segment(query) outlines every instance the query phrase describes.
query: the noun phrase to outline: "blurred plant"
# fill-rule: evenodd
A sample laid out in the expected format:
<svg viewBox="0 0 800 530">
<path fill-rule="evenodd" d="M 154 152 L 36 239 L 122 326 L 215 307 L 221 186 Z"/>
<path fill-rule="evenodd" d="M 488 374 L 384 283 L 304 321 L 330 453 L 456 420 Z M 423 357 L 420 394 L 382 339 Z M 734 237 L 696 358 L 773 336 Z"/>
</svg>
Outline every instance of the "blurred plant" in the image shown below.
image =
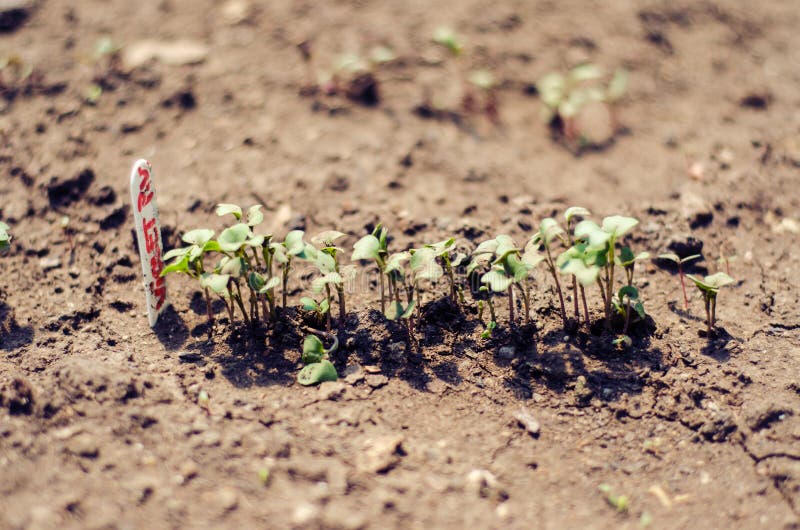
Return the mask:
<svg viewBox="0 0 800 530">
<path fill-rule="evenodd" d="M 6 252 L 10 248 L 10 244 L 12 237 L 9 233 L 10 227 L 5 223 L 0 221 L 0 252 Z"/>
<path fill-rule="evenodd" d="M 575 120 L 585 105 L 592 102 L 602 103 L 608 108 L 611 118 L 612 134 L 615 127 L 613 107 L 625 94 L 627 89 L 628 75 L 626 71 L 621 69 L 616 70 L 608 85 L 604 87 L 599 83 L 603 76 L 603 71 L 599 66 L 589 63 L 584 63 L 573 68 L 565 75 L 556 72 L 548 74 L 536 84 L 543 104 L 542 113 L 543 121 L 553 127 L 570 142 L 575 142 L 579 144 L 592 143 L 591 139 L 584 136 L 584 131 L 579 130 Z"/>
<path fill-rule="evenodd" d="M 735 282 L 727 273 L 719 272 L 714 274 L 706 276 L 702 279 L 691 275 L 686 276 L 692 280 L 703 295 L 705 306 L 707 325 L 707 336 L 711 337 L 715 327 L 716 321 L 716 305 L 719 289 Z"/>
</svg>

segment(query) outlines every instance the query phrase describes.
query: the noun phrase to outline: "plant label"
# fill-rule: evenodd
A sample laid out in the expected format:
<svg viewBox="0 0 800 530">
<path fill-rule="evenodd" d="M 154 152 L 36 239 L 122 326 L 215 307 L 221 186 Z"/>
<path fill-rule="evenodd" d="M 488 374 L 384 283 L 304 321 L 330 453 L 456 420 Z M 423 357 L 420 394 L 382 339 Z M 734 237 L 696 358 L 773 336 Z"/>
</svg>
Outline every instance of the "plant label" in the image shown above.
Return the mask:
<svg viewBox="0 0 800 530">
<path fill-rule="evenodd" d="M 161 229 L 158 214 L 154 185 L 152 179 L 152 169 L 150 163 L 143 159 L 135 161 L 131 172 L 130 183 L 131 195 L 139 252 L 142 265 L 149 324 L 153 328 L 156 324 L 159 316 L 167 304 L 166 281 L 160 274 L 163 269 Z"/>
</svg>

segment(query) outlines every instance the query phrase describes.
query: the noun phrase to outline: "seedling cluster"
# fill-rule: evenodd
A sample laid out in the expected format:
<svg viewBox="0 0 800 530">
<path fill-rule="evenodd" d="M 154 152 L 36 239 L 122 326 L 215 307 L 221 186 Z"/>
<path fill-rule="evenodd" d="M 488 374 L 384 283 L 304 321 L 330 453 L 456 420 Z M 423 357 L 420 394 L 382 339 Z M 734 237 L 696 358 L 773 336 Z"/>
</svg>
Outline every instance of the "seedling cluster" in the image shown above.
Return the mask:
<svg viewBox="0 0 800 530">
<path fill-rule="evenodd" d="M 265 220 L 259 204 L 245 210 L 234 204 L 219 204 L 215 213 L 232 221 L 217 237 L 212 229 L 202 228 L 185 233 L 182 238 L 186 246 L 166 252 L 165 259 L 170 261 L 161 274 L 182 273 L 196 280 L 206 299 L 210 334 L 214 323 L 211 299 L 215 296 L 224 302 L 230 326 L 235 326 L 238 318 L 251 330 L 272 325 L 286 308 L 298 261 L 314 270 L 311 292 L 299 298 L 306 320 L 312 327 L 303 347 L 304 368 L 302 382 L 317 382 L 336 375 L 326 356 L 338 349 L 338 333 L 346 323 L 346 286 L 355 279 L 359 269 L 351 261 L 377 269 L 380 310 L 387 320 L 403 322 L 411 346 L 415 341 L 415 329 L 426 287 L 441 281 L 453 306 L 465 309 L 470 305 L 484 323 L 483 337 L 487 339 L 498 326 L 497 297 L 507 296 L 509 328 L 531 333 L 533 295 L 548 277 L 555 306 L 566 333 L 592 325 L 591 305 L 600 306 L 603 328 L 618 347 L 631 346 L 630 328 L 647 318 L 642 295 L 634 279 L 638 263 L 650 257 L 646 252 L 637 253 L 625 243 L 625 237 L 639 222 L 635 218 L 617 215 L 595 222 L 586 208 L 575 206 L 564 211 L 562 223 L 552 216 L 541 220 L 535 233 L 522 245 L 504 233 L 480 243 L 469 255 L 458 250 L 455 237 L 400 251 L 391 251 L 387 228 L 380 224 L 354 243 L 348 261 L 338 243 L 347 235 L 333 230 L 325 231 L 305 242 L 305 232 L 292 229 L 282 240 L 256 229 Z M 704 295 L 709 333 L 713 330 L 718 289 L 734 280 L 722 272 L 701 280 L 689 275 Z M 681 259 L 671 255 L 660 256 L 682 264 L 696 256 Z M 333 340 L 333 345 L 325 350 L 320 336 Z M 332 318 L 332 306 L 338 306 L 338 318 Z M 596 304 L 589 304 L 590 293 L 596 293 Z M 540 279 L 536 272 L 543 268 L 545 273 Z M 464 296 L 468 286 L 473 296 Z M 573 304 L 568 312 L 567 297 Z M 483 319 L 488 306 L 488 320 Z"/>
<path fill-rule="evenodd" d="M 536 84 L 543 105 L 542 110 L 543 119 L 571 148 L 578 149 L 588 146 L 601 145 L 611 139 L 617 128 L 615 105 L 626 94 L 628 75 L 625 70 L 620 69 L 615 72 L 607 85 L 602 85 L 603 71 L 598 65 L 584 63 L 573 68 L 565 75 L 557 72 L 549 73 Z M 599 128 L 590 130 L 582 126 L 580 116 L 589 109 L 594 109 L 603 119 L 594 119 L 593 122 L 600 124 Z"/>
</svg>

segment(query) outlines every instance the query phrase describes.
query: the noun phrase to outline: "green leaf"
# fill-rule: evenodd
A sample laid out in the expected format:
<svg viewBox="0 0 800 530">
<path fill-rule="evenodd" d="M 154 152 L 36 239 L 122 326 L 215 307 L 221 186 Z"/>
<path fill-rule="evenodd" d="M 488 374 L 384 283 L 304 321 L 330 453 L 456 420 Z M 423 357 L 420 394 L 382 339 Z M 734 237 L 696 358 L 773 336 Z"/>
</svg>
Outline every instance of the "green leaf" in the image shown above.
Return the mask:
<svg viewBox="0 0 800 530">
<path fill-rule="evenodd" d="M 441 265 L 435 261 L 431 261 L 415 270 L 414 275 L 415 280 L 425 280 L 434 281 L 440 278 L 444 275 L 444 271 Z"/>
<path fill-rule="evenodd" d="M 279 277 L 273 276 L 258 290 L 259 294 L 265 294 L 279 285 L 281 281 Z"/>
<path fill-rule="evenodd" d="M 464 253 L 459 252 L 455 256 L 451 261 L 451 266 L 455 268 L 456 267 L 460 266 L 466 260 L 468 256 Z"/>
<path fill-rule="evenodd" d="M 318 304 L 312 297 L 301 297 L 299 300 L 301 305 L 304 310 L 309 311 L 316 311 L 320 308 Z"/>
<path fill-rule="evenodd" d="M 216 210 L 216 214 L 221 217 L 226 215 L 231 214 L 238 220 L 241 220 L 242 216 L 242 209 L 238 205 L 232 204 L 222 203 L 217 205 Z"/>
<path fill-rule="evenodd" d="M 247 266 L 243 258 L 237 257 L 231 258 L 225 255 L 220 262 L 219 267 L 219 274 L 228 275 L 235 277 L 239 277 L 246 268 Z"/>
<path fill-rule="evenodd" d="M 200 279 L 200 285 L 204 288 L 210 288 L 212 291 L 225 297 L 229 297 L 229 292 L 227 287 L 230 277 L 228 274 L 204 273 Z"/>
<path fill-rule="evenodd" d="M 413 250 L 409 261 L 409 265 L 413 271 L 426 267 L 436 260 L 436 253 L 432 247 L 424 247 L 422 248 Z"/>
<path fill-rule="evenodd" d="M 236 252 L 243 246 L 250 236 L 250 228 L 248 225 L 240 223 L 226 229 L 219 235 L 218 242 L 221 250 L 225 252 Z"/>
<path fill-rule="evenodd" d="M 213 237 L 215 232 L 209 229 L 197 229 L 187 232 L 182 236 L 182 240 L 186 243 L 200 247 L 202 247 Z"/>
<path fill-rule="evenodd" d="M 307 386 L 327 381 L 335 381 L 338 379 L 338 375 L 334 366 L 330 361 L 324 359 L 318 363 L 309 364 L 300 371 L 297 378 L 299 384 Z"/>
<path fill-rule="evenodd" d="M 581 258 L 574 258 L 567 261 L 561 268 L 561 273 L 573 275 L 582 286 L 587 287 L 597 282 L 600 271 L 600 267 L 593 265 L 587 265 Z"/>
<path fill-rule="evenodd" d="M 184 273 L 188 273 L 189 271 L 188 265 L 189 261 L 188 255 L 184 255 L 182 258 L 177 260 L 171 264 L 164 267 L 159 275 L 162 277 L 174 272 Z"/>
<path fill-rule="evenodd" d="M 319 309 L 320 313 L 325 314 L 327 314 L 330 309 L 330 303 L 328 299 L 327 298 L 322 300 L 322 301 L 319 305 Z"/>
<path fill-rule="evenodd" d="M 631 217 L 617 216 L 610 216 L 603 219 L 602 229 L 609 234 L 615 239 L 619 238 L 639 223 L 637 219 Z"/>
<path fill-rule="evenodd" d="M 425 245 L 428 248 L 432 248 L 437 257 L 443 255 L 453 247 L 455 243 L 455 238 L 452 237 L 446 240 L 431 244 Z"/>
<path fill-rule="evenodd" d="M 700 258 L 703 256 L 700 254 L 694 254 L 681 259 L 681 263 L 686 263 L 686 262 L 695 260 Z"/>
<path fill-rule="evenodd" d="M 493 330 L 497 328 L 497 323 L 494 321 L 490 321 L 487 325 L 486 329 L 481 333 L 481 338 L 486 339 L 490 338 Z"/>
<path fill-rule="evenodd" d="M 627 71 L 623 69 L 617 69 L 609 83 L 606 93 L 606 99 L 610 102 L 615 102 L 622 98 L 625 94 L 627 89 L 629 75 Z"/>
<path fill-rule="evenodd" d="M 379 258 L 379 251 L 381 247 L 379 239 L 373 235 L 367 235 L 360 239 L 354 246 L 353 252 L 350 259 L 354 261 L 361 260 L 373 260 Z"/>
<path fill-rule="evenodd" d="M 618 298 L 622 303 L 625 297 L 631 300 L 638 300 L 639 297 L 639 293 L 637 288 L 631 285 L 627 285 L 620 288 L 618 292 Z"/>
<path fill-rule="evenodd" d="M 591 212 L 587 209 L 583 207 L 578 206 L 568 207 L 564 214 L 565 220 L 569 223 L 573 217 L 579 216 L 580 217 L 587 217 L 591 215 Z"/>
<path fill-rule="evenodd" d="M 584 63 L 576 66 L 569 71 L 569 80 L 572 84 L 576 84 L 592 80 L 598 79 L 603 76 L 603 70 L 597 65 L 590 63 Z"/>
<path fill-rule="evenodd" d="M 490 239 L 480 243 L 477 248 L 473 251 L 472 255 L 475 256 L 486 254 L 494 254 L 497 249 L 498 245 L 497 239 Z"/>
<path fill-rule="evenodd" d="M 727 274 L 723 272 L 717 272 L 717 273 L 704 277 L 704 283 L 716 289 L 726 286 L 730 284 L 735 283 L 735 280 Z"/>
<path fill-rule="evenodd" d="M 314 335 L 307 335 L 304 340 L 303 346 L 302 361 L 307 364 L 318 363 L 322 361 L 326 352 L 325 351 L 322 341 Z"/>
<path fill-rule="evenodd" d="M 604 247 L 612 235 L 598 226 L 594 221 L 588 220 L 583 220 L 576 225 L 574 232 L 576 238 L 586 240 L 589 246 L 595 248 Z"/>
<path fill-rule="evenodd" d="M 311 241 L 313 244 L 322 246 L 327 247 L 332 247 L 337 240 L 347 235 L 343 233 L 335 230 L 329 230 L 320 233 L 312 238 Z"/>
<path fill-rule="evenodd" d="M 488 284 L 494 292 L 504 292 L 513 284 L 514 278 L 507 275 L 501 266 L 495 266 L 481 277 L 481 283 Z"/>
<path fill-rule="evenodd" d="M 453 55 L 458 56 L 461 52 L 463 47 L 458 37 L 452 29 L 445 26 L 440 26 L 435 29 L 433 36 L 433 41 L 438 44 L 443 46 L 449 50 Z"/>
<path fill-rule="evenodd" d="M 469 76 L 469 82 L 479 89 L 485 91 L 490 90 L 496 86 L 496 80 L 491 71 L 484 69 L 480 69 L 471 72 Z"/>
<path fill-rule="evenodd" d="M 554 238 L 563 233 L 563 229 L 560 227 L 555 219 L 549 217 L 542 220 L 540 223 L 539 231 L 537 235 L 541 243 L 548 247 Z"/>
<path fill-rule="evenodd" d="M 632 306 L 642 320 L 646 317 L 646 313 L 642 302 L 638 301 Z"/>
<path fill-rule="evenodd" d="M 416 306 L 416 300 L 412 300 L 411 302 L 400 315 L 400 318 L 406 319 L 408 318 L 412 315 L 414 310 Z"/>
<path fill-rule="evenodd" d="M 403 263 L 410 258 L 410 254 L 407 250 L 390 255 L 386 262 L 385 271 L 387 274 L 393 271 L 398 271 L 396 272 L 402 273 Z"/>
<path fill-rule="evenodd" d="M 504 263 L 504 267 L 506 274 L 512 277 L 515 282 L 518 282 L 528 276 L 530 270 L 534 269 L 534 266 L 520 259 L 520 257 L 512 254 L 508 256 Z"/>
<path fill-rule="evenodd" d="M 335 272 L 336 268 L 336 261 L 330 254 L 323 252 L 318 253 L 314 262 L 318 269 L 324 274 Z"/>
<path fill-rule="evenodd" d="M 677 264 L 682 263 L 681 259 L 680 258 L 677 254 L 673 253 L 665 253 L 663 254 L 659 254 L 658 257 L 660 259 L 671 261 Z"/>
<path fill-rule="evenodd" d="M 286 250 L 289 255 L 300 256 L 306 250 L 306 246 L 303 241 L 304 231 L 300 230 L 293 230 L 288 233 L 285 238 L 284 243 Z"/>
<path fill-rule="evenodd" d="M 542 78 L 536 85 L 540 98 L 545 105 L 550 108 L 557 108 L 563 99 L 565 94 L 565 79 L 561 74 L 555 73 L 551 73 Z"/>
<path fill-rule="evenodd" d="M 343 281 L 339 273 L 334 271 L 319 277 L 315 278 L 312 282 L 312 291 L 315 293 L 321 293 L 324 289 L 326 285 L 341 285 Z"/>
<path fill-rule="evenodd" d="M 184 247 L 173 249 L 163 254 L 162 258 L 165 262 L 177 257 L 188 257 L 189 252 L 194 247 L 190 246 L 188 247 Z"/>
<path fill-rule="evenodd" d="M 509 254 L 513 252 L 518 252 L 519 250 L 511 237 L 505 234 L 501 234 L 496 237 L 497 245 L 495 252 L 496 257 L 497 261 L 501 261 Z"/>
<path fill-rule="evenodd" d="M 261 211 L 261 205 L 254 205 L 249 208 L 247 214 L 247 224 L 251 227 L 257 226 L 259 224 L 264 221 L 264 215 Z"/>
</svg>

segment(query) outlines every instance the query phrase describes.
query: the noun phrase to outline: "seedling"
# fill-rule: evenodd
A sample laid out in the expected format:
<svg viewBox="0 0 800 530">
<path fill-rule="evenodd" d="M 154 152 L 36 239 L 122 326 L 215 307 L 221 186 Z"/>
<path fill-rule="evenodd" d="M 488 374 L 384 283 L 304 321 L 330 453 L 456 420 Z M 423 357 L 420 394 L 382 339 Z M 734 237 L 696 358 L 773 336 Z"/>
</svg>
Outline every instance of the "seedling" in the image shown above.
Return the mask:
<svg viewBox="0 0 800 530">
<path fill-rule="evenodd" d="M 499 101 L 497 93 L 497 83 L 495 77 L 489 70 L 482 69 L 471 72 L 468 79 L 471 85 L 476 88 L 482 96 L 482 104 L 478 107 L 486 116 L 492 124 L 496 125 L 500 122 L 499 113 Z M 469 112 L 474 110 L 474 98 L 471 91 L 467 90 L 463 98 L 462 104 L 465 110 Z"/>
<path fill-rule="evenodd" d="M 616 258 L 616 264 L 622 267 L 626 275 L 626 284 L 618 292 L 615 307 L 618 312 L 624 316 L 624 325 L 622 334 L 626 338 L 631 318 L 632 309 L 636 312 L 640 319 L 644 319 L 646 315 L 643 304 L 640 299 L 640 295 L 638 290 L 633 284 L 634 271 L 636 262 L 644 260 L 649 258 L 649 254 L 645 251 L 635 256 L 629 246 L 623 246 L 620 250 L 619 254 Z M 626 343 L 630 343 L 629 337 Z"/>
<path fill-rule="evenodd" d="M 545 251 L 543 260 L 554 281 L 559 301 L 562 320 L 566 328 L 568 321 L 563 294 L 558 275 L 556 263 L 552 254 L 552 250 L 554 241 L 562 236 L 563 230 L 554 218 L 545 218 L 540 223 L 539 230 L 533 237 L 530 244 L 533 248 L 541 247 Z"/>
<path fill-rule="evenodd" d="M 6 224 L 0 221 L 0 252 L 6 252 L 10 248 L 10 244 L 12 237 L 8 232 L 10 227 Z"/>
<path fill-rule="evenodd" d="M 352 266 L 340 266 L 338 256 L 342 249 L 334 245 L 336 241 L 346 235 L 342 232 L 334 231 L 325 231 L 311 239 L 313 244 L 321 246 L 313 262 L 321 275 L 312 282 L 312 290 L 316 293 L 320 293 L 324 290 L 326 294 L 327 307 L 330 308 L 331 286 L 336 290 L 338 299 L 340 326 L 344 323 L 346 314 L 345 291 L 344 286 L 345 282 L 353 279 L 357 270 Z M 328 316 L 328 326 L 331 323 Z"/>
<path fill-rule="evenodd" d="M 70 225 L 70 218 L 67 216 L 62 216 L 60 220 L 60 226 L 67 240 L 70 252 L 68 262 L 71 266 L 74 261 L 74 254 L 75 250 L 73 238 L 73 231 Z"/>
<path fill-rule="evenodd" d="M 406 269 L 406 262 L 412 260 L 412 251 L 404 251 L 390 255 L 386 261 L 385 273 L 388 279 L 390 304 L 384 315 L 388 320 L 405 320 L 409 344 L 413 338 L 413 313 L 419 302 L 416 297 L 418 280 L 425 279 L 435 279 L 442 276 L 442 269 L 434 261 L 433 251 L 429 249 L 422 252 L 413 251 L 417 258 L 414 262 L 411 274 Z M 402 302 L 400 292 L 402 288 L 406 293 L 406 304 Z"/>
<path fill-rule="evenodd" d="M 455 303 L 464 303 L 463 289 L 460 283 L 456 280 L 455 273 L 455 269 L 464 263 L 467 257 L 466 254 L 459 252 L 454 255 L 452 254 L 455 244 L 455 238 L 451 238 L 436 243 L 425 245 L 425 247 L 431 249 L 435 257 L 441 260 L 444 273 L 447 277 L 449 283 L 451 300 Z"/>
<path fill-rule="evenodd" d="M 658 258 L 674 262 L 678 268 L 680 283 L 684 300 L 684 310 L 688 311 L 689 307 L 688 297 L 686 292 L 685 279 L 684 280 L 685 275 L 683 267 L 684 264 L 702 257 L 700 254 L 696 254 L 681 258 L 675 253 L 666 253 L 658 255 Z"/>
<path fill-rule="evenodd" d="M 701 279 L 692 275 L 687 275 L 688 278 L 692 280 L 703 295 L 705 307 L 707 323 L 707 336 L 711 338 L 716 322 L 716 302 L 719 289 L 736 281 L 727 274 L 722 272 L 718 272 Z"/>
<path fill-rule="evenodd" d="M 0 57 L 0 92 L 7 100 L 11 101 L 20 93 L 27 92 L 37 84 L 36 76 L 33 66 L 27 63 L 18 55 L 14 54 L 4 57 Z"/>
<path fill-rule="evenodd" d="M 583 284 L 578 285 L 577 276 L 573 273 L 572 280 L 574 314 L 576 321 L 580 320 L 578 300 L 578 294 L 579 288 L 583 304 L 586 321 L 589 321 L 588 309 L 585 294 L 585 289 Z M 577 206 L 567 208 L 564 214 L 566 224 L 566 231 L 568 234 L 572 233 L 574 219 L 578 217 L 585 218 L 592 214 L 585 208 Z M 566 258 L 579 257 L 581 253 L 575 253 L 575 255 L 568 254 L 570 250 L 560 255 L 556 262 L 560 269 L 566 261 Z M 571 244 L 575 245 L 580 242 L 573 237 Z"/>
<path fill-rule="evenodd" d="M 628 75 L 624 70 L 617 70 L 607 86 L 603 87 L 599 82 L 603 76 L 603 70 L 596 65 L 587 63 L 576 66 L 565 75 L 558 73 L 550 73 L 540 80 L 537 86 L 543 104 L 542 113 L 543 121 L 553 127 L 570 142 L 580 145 L 596 143 L 595 139 L 587 136 L 588 131 L 579 130 L 575 120 L 586 105 L 595 101 L 608 107 L 611 135 L 615 129 L 613 105 L 623 97 L 626 91 Z"/>
<path fill-rule="evenodd" d="M 379 271 L 381 313 L 386 314 L 385 287 L 386 259 L 388 256 L 387 229 L 380 224 L 378 224 L 370 235 L 365 236 L 355 243 L 351 257 L 351 261 L 366 260 L 374 261 Z"/>
<path fill-rule="evenodd" d="M 105 90 L 113 89 L 113 83 L 112 76 L 121 70 L 122 63 L 120 53 L 122 49 L 122 45 L 106 36 L 97 40 L 95 44 L 91 59 L 95 66 L 96 71 L 93 82 L 86 91 L 86 102 L 93 105 L 97 103 Z"/>
<path fill-rule="evenodd" d="M 490 269 L 481 276 L 480 281 L 485 285 L 490 309 L 492 313 L 492 322 L 496 322 L 493 303 L 491 298 L 492 293 L 507 292 L 509 299 L 509 325 L 513 326 L 515 322 L 514 299 L 514 285 L 519 290 L 522 297 L 525 312 L 524 319 L 525 324 L 529 324 L 530 302 L 529 287 L 526 281 L 537 264 L 545 259 L 532 248 L 526 248 L 524 255 L 508 235 L 499 235 L 495 239 L 486 241 L 480 244 L 473 254 L 473 259 L 467 270 L 469 274 L 489 261 Z"/>
<path fill-rule="evenodd" d="M 306 365 L 299 373 L 297 377 L 298 382 L 302 385 L 307 386 L 326 381 L 335 381 L 339 378 L 336 370 L 332 363 L 325 357 L 334 352 L 338 349 L 338 340 L 336 336 L 332 336 L 334 342 L 329 349 L 324 348 L 323 342 L 316 336 L 312 334 L 305 337 L 303 344 L 302 360 Z"/>
<path fill-rule="evenodd" d="M 460 38 L 451 28 L 444 26 L 440 26 L 435 29 L 432 39 L 435 43 L 444 47 L 455 57 L 460 56 L 464 47 Z"/>
<path fill-rule="evenodd" d="M 602 228 L 590 220 L 583 220 L 575 226 L 575 237 L 587 244 L 587 248 L 590 252 L 598 251 L 594 257 L 594 265 L 600 267 L 604 273 L 597 277 L 603 299 L 606 324 L 606 330 L 611 331 L 612 304 L 615 287 L 614 276 L 616 264 L 623 264 L 615 256 L 616 245 L 618 240 L 631 229 L 638 224 L 638 220 L 630 217 L 618 216 L 611 216 L 603 219 Z M 626 276 L 632 280 L 633 269 L 631 263 L 630 268 L 623 266 L 626 271 Z"/>
<path fill-rule="evenodd" d="M 613 491 L 611 486 L 607 484 L 602 484 L 597 488 L 604 496 L 607 503 L 621 513 L 626 512 L 629 507 L 629 500 L 626 495 L 616 494 Z"/>
</svg>

